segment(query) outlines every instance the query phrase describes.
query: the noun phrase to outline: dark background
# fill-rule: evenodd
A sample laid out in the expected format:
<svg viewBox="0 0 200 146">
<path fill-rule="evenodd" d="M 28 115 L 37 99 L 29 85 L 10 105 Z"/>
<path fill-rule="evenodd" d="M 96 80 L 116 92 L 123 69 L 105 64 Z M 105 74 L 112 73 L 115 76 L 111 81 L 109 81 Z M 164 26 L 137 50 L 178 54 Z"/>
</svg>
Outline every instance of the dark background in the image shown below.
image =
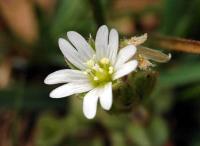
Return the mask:
<svg viewBox="0 0 200 146">
<path fill-rule="evenodd" d="M 140 102 L 132 109 L 131 113 L 124 114 L 116 113 L 107 113 L 99 108 L 97 116 L 94 120 L 88 120 L 83 116 L 82 109 L 82 101 L 78 98 L 73 98 L 51 99 L 48 95 L 51 90 L 57 86 L 48 86 L 43 83 L 44 78 L 50 73 L 59 69 L 67 68 L 67 66 L 58 47 L 57 41 L 59 37 L 65 37 L 67 31 L 72 30 L 79 32 L 87 39 L 90 33 L 94 36 L 98 27 L 103 24 L 116 28 L 120 32 L 121 38 L 129 36 L 140 35 L 147 32 L 150 38 L 155 32 L 162 35 L 166 35 L 170 37 L 179 37 L 196 40 L 200 40 L 200 0 L 0 0 L 0 146 L 101 146 L 200 146 L 200 62 L 199 55 L 164 49 L 155 46 L 153 49 L 161 49 L 164 53 L 171 52 L 172 58 L 167 64 L 158 64 L 154 69 L 160 73 L 155 89 L 145 102 Z"/>
</svg>

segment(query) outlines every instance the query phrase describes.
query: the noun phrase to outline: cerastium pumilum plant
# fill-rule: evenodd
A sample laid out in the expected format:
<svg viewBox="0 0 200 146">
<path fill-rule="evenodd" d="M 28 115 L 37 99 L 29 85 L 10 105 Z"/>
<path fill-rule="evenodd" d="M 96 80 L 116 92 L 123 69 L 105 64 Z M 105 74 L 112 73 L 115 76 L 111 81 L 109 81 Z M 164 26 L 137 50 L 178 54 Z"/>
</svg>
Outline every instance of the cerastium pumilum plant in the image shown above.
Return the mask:
<svg viewBox="0 0 200 146">
<path fill-rule="evenodd" d="M 67 36 L 68 40 L 63 38 L 59 38 L 58 42 L 60 49 L 63 54 L 68 65 L 72 69 L 64 69 L 56 71 L 47 76 L 45 80 L 44 79 L 45 84 L 58 84 L 62 83 L 63 85 L 55 89 L 50 93 L 50 97 L 55 98 L 60 98 L 78 94 L 83 97 L 83 113 L 89 120 L 95 117 L 97 109 L 97 104 L 99 99 L 101 107 L 105 110 L 111 110 L 113 103 L 117 102 L 117 95 L 124 99 L 120 101 L 123 105 L 126 101 L 128 95 L 130 97 L 128 101 L 132 101 L 131 99 L 135 97 L 134 93 L 136 89 L 137 83 L 137 77 L 133 74 L 138 74 L 141 69 L 145 72 L 151 70 L 151 68 L 155 66 L 151 61 L 160 62 L 166 62 L 171 59 L 171 55 L 166 55 L 159 51 L 150 49 L 141 45 L 147 40 L 147 35 L 145 34 L 139 37 L 133 37 L 129 39 L 125 39 L 120 41 L 118 33 L 116 29 L 112 29 L 109 31 L 107 26 L 103 25 L 98 29 L 95 40 L 90 36 L 89 41 L 86 41 L 79 33 L 72 31 L 67 32 Z M 123 80 L 123 78 L 126 78 L 131 75 L 133 79 L 129 80 Z M 132 82 L 128 84 L 127 81 Z M 128 92 L 125 94 L 121 93 Z M 135 85 L 133 86 L 127 84 Z"/>
</svg>

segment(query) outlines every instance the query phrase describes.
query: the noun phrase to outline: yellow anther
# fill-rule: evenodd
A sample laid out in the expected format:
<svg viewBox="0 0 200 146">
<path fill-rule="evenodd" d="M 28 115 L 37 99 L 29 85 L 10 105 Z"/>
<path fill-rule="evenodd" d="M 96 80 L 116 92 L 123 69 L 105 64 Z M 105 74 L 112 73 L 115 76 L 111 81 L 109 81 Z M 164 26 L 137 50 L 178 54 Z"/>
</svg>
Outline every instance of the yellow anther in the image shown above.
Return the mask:
<svg viewBox="0 0 200 146">
<path fill-rule="evenodd" d="M 109 68 L 109 74 L 112 74 L 114 71 L 114 69 L 111 65 Z"/>
<path fill-rule="evenodd" d="M 111 65 L 110 67 L 110 62 L 108 58 L 103 58 L 97 61 L 94 55 L 94 57 L 87 61 L 85 63 L 87 67 L 87 69 L 82 72 L 86 75 L 87 75 L 88 79 L 91 80 L 91 83 L 96 86 L 104 85 L 106 83 L 112 81 L 112 75 L 114 71 L 114 69 Z"/>
<path fill-rule="evenodd" d="M 145 60 L 144 59 L 144 58 L 140 53 L 138 56 L 138 60 L 141 61 Z"/>
<path fill-rule="evenodd" d="M 109 64 L 110 62 L 108 58 L 102 58 L 100 61 L 101 64 Z"/>
<path fill-rule="evenodd" d="M 98 77 L 94 76 L 93 80 L 94 78 L 94 81 L 98 81 L 100 79 Z"/>
<path fill-rule="evenodd" d="M 83 74 L 88 75 L 88 72 L 86 71 L 84 71 Z"/>
</svg>

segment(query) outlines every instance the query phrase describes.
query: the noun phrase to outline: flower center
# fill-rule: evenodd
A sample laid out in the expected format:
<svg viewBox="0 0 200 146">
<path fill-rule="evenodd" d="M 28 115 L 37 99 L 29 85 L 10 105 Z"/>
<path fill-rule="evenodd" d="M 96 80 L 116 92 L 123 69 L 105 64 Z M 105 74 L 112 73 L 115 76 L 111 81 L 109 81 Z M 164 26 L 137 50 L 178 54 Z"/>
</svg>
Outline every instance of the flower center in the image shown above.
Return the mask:
<svg viewBox="0 0 200 146">
<path fill-rule="evenodd" d="M 106 84 L 108 82 L 112 81 L 112 76 L 114 72 L 114 69 L 110 63 L 109 59 L 107 58 L 103 58 L 99 61 L 96 61 L 94 58 L 89 60 L 86 63 L 86 64 L 88 68 L 83 72 L 88 75 L 89 79 L 94 86 L 100 86 Z"/>
</svg>

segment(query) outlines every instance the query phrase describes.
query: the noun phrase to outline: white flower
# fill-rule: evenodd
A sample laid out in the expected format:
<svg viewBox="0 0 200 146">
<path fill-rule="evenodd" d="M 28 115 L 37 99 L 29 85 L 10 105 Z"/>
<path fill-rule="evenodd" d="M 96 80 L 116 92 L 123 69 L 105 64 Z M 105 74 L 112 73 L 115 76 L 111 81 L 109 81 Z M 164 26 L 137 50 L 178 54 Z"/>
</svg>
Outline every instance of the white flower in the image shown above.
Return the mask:
<svg viewBox="0 0 200 146">
<path fill-rule="evenodd" d="M 95 41 L 95 48 L 92 48 L 90 44 L 79 34 L 73 31 L 69 31 L 67 34 L 69 41 L 62 38 L 60 38 L 58 42 L 61 50 L 65 57 L 76 69 L 65 69 L 54 72 L 47 76 L 44 82 L 47 84 L 54 84 L 63 83 L 65 84 L 55 89 L 50 93 L 50 97 L 55 98 L 60 98 L 72 95 L 74 94 L 88 92 L 84 97 L 83 102 L 83 110 L 84 114 L 88 119 L 92 119 L 96 114 L 98 98 L 100 101 L 100 103 L 103 109 L 108 110 L 111 108 L 113 100 L 112 93 L 112 82 L 128 74 L 136 69 L 138 62 L 135 60 L 130 60 L 134 55 L 136 51 L 136 47 L 132 45 L 129 45 L 123 48 L 118 51 L 119 39 L 118 32 L 113 28 L 109 33 L 107 26 L 103 25 L 98 30 Z"/>
</svg>

